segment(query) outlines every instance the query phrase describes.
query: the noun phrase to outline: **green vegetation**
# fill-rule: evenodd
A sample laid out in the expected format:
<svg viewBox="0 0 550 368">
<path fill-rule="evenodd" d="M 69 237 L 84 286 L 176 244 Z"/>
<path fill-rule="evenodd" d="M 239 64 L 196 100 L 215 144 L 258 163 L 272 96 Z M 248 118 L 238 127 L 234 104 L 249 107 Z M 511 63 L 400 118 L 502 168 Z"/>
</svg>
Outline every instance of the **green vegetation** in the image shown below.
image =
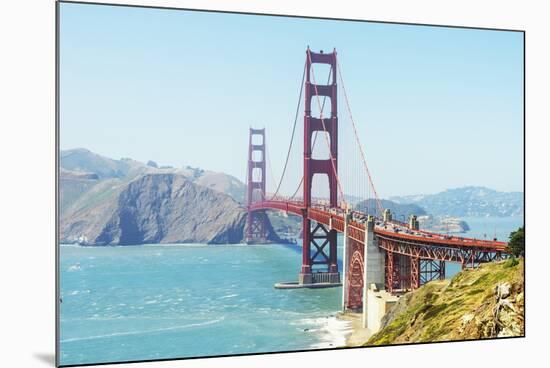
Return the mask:
<svg viewBox="0 0 550 368">
<path fill-rule="evenodd" d="M 509 238 L 508 247 L 511 253 L 516 257 L 523 257 L 525 250 L 525 234 L 524 227 L 520 227 L 518 230 L 511 233 Z"/>
<path fill-rule="evenodd" d="M 474 270 L 468 269 L 462 271 L 451 280 L 432 281 L 413 292 L 403 295 L 392 312 L 388 314 L 382 322 L 383 328 L 371 337 L 365 345 L 384 345 L 388 344 L 476 339 L 504 336 L 514 336 L 523 335 L 523 260 L 513 258 L 502 262 L 486 264 Z"/>
</svg>

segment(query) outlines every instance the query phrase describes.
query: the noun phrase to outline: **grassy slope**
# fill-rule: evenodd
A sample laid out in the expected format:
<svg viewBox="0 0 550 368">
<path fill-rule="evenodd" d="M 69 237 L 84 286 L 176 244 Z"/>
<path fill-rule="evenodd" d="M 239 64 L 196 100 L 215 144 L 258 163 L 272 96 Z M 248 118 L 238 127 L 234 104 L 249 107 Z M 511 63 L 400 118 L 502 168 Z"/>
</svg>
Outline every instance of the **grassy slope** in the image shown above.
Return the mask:
<svg viewBox="0 0 550 368">
<path fill-rule="evenodd" d="M 514 334 L 523 335 L 523 259 L 517 264 L 512 267 L 510 261 L 486 264 L 475 270 L 465 270 L 456 275 L 452 280 L 437 281 L 428 283 L 416 291 L 403 296 L 397 306 L 393 317 L 383 329 L 371 337 L 365 345 L 384 345 L 388 344 L 473 339 L 496 337 L 494 312 L 497 301 L 495 297 L 495 286 L 507 282 L 512 286 L 511 295 L 507 298 L 518 313 L 505 311 L 499 315 L 499 319 L 516 327 Z M 504 336 L 504 331 L 497 336 Z"/>
</svg>

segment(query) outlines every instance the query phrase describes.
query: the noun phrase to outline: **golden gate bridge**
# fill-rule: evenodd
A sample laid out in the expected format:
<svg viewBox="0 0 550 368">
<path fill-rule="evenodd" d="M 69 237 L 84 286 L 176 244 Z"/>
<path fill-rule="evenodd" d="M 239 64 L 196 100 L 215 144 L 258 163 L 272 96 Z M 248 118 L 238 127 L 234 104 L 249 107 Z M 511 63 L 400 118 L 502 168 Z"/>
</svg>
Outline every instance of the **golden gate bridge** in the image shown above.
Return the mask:
<svg viewBox="0 0 550 368">
<path fill-rule="evenodd" d="M 412 215 L 407 222 L 394 219 L 389 209 L 384 209 L 376 191 L 352 113 L 336 50 L 331 53 L 312 52 L 308 46 L 292 134 L 282 173 L 273 193 L 266 193 L 268 159 L 265 129 L 250 129 L 247 174 L 247 224 L 245 228 L 245 242 L 250 243 L 266 243 L 268 224 L 267 210 L 283 211 L 302 218 L 302 263 L 297 282 L 287 284 L 280 287 L 327 287 L 343 285 L 343 310 L 361 310 L 366 304 L 367 287 L 373 284 L 379 289 L 390 293 L 413 290 L 430 281 L 445 278 L 445 262 L 457 262 L 463 268 L 476 266 L 482 263 L 500 260 L 509 257 L 506 243 L 430 232 L 421 230 L 416 216 Z M 302 170 L 297 188 L 290 197 L 279 194 L 291 160 L 291 152 L 297 140 L 297 123 L 302 94 L 304 103 Z M 341 85 L 350 123 L 347 127 L 352 137 L 351 158 L 346 158 L 344 167 L 339 167 L 338 133 L 346 128 L 339 125 L 337 100 L 338 85 Z M 329 67 L 327 84 L 318 84 L 315 75 L 316 63 Z M 352 207 L 344 190 L 352 187 L 356 196 L 367 200 L 362 207 Z M 338 268 L 337 253 L 337 233 L 342 233 L 344 241 L 342 274 Z M 325 185 L 313 183 L 316 175 L 326 177 Z M 330 113 L 325 116 L 324 111 L 327 99 L 329 99 Z M 325 158 L 319 158 L 315 152 L 324 150 Z M 313 191 L 325 190 L 324 195 L 315 196 Z"/>
</svg>

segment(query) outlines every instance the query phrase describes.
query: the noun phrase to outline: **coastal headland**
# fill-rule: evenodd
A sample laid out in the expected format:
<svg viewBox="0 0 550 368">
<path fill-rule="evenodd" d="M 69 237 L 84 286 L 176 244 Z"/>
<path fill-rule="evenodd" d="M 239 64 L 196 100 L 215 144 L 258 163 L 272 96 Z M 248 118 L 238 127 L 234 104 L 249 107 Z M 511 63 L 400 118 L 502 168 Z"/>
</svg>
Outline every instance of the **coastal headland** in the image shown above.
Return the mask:
<svg viewBox="0 0 550 368">
<path fill-rule="evenodd" d="M 350 321 L 352 331 L 347 337 L 346 346 L 365 346 L 479 339 L 516 336 L 524 336 L 524 259 L 509 259 L 501 262 L 485 264 L 476 269 L 465 269 L 449 280 L 433 281 L 412 292 L 404 294 L 382 319 L 380 331 L 373 334 L 362 327 L 361 315 L 356 313 L 338 314 L 339 319 Z"/>
</svg>

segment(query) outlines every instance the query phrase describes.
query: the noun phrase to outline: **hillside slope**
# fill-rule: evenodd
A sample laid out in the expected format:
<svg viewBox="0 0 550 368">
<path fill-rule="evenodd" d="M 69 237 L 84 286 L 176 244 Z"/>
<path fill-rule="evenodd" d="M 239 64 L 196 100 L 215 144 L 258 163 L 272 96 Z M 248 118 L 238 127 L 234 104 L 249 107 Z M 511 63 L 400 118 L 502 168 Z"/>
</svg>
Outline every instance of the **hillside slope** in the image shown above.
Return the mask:
<svg viewBox="0 0 550 368">
<path fill-rule="evenodd" d="M 177 168 L 166 166 L 159 166 L 151 161 L 146 164 L 129 158 L 113 159 L 100 155 L 83 148 L 73 149 L 60 151 L 60 186 L 61 216 L 70 211 L 70 207 L 97 184 L 108 182 L 108 186 L 99 186 L 95 189 L 96 193 L 103 188 L 110 188 L 110 185 L 123 185 L 141 175 L 152 174 L 175 174 L 183 176 L 194 183 L 231 196 L 238 202 L 244 203 L 245 184 L 229 174 L 194 168 L 188 166 Z"/>
<path fill-rule="evenodd" d="M 524 335 L 524 281 L 523 276 L 524 264 L 522 259 L 516 265 L 509 260 L 496 263 L 486 264 L 475 270 L 465 270 L 456 275 L 452 280 L 435 281 L 427 284 L 415 291 L 404 295 L 383 319 L 381 330 L 370 338 L 364 345 L 378 345 L 457 340 L 477 339 Z"/>
<path fill-rule="evenodd" d="M 397 196 L 391 197 L 388 199 L 401 204 L 415 204 L 421 206 L 429 213 L 435 216 L 478 217 L 492 216 L 496 217 L 519 216 L 523 214 L 524 204 L 523 192 L 502 192 L 483 187 L 468 186 L 466 187 L 449 189 L 439 193 L 426 195 Z"/>
<path fill-rule="evenodd" d="M 101 245 L 116 245 L 154 243 L 238 243 L 242 240 L 246 211 L 241 205 L 228 195 L 196 184 L 183 175 L 173 174 L 144 174 L 128 182 L 123 182 L 119 179 L 110 179 L 97 184 L 71 206 L 69 211 L 60 220 L 60 241 L 66 243 L 72 243 L 78 241 L 88 244 Z"/>
</svg>

